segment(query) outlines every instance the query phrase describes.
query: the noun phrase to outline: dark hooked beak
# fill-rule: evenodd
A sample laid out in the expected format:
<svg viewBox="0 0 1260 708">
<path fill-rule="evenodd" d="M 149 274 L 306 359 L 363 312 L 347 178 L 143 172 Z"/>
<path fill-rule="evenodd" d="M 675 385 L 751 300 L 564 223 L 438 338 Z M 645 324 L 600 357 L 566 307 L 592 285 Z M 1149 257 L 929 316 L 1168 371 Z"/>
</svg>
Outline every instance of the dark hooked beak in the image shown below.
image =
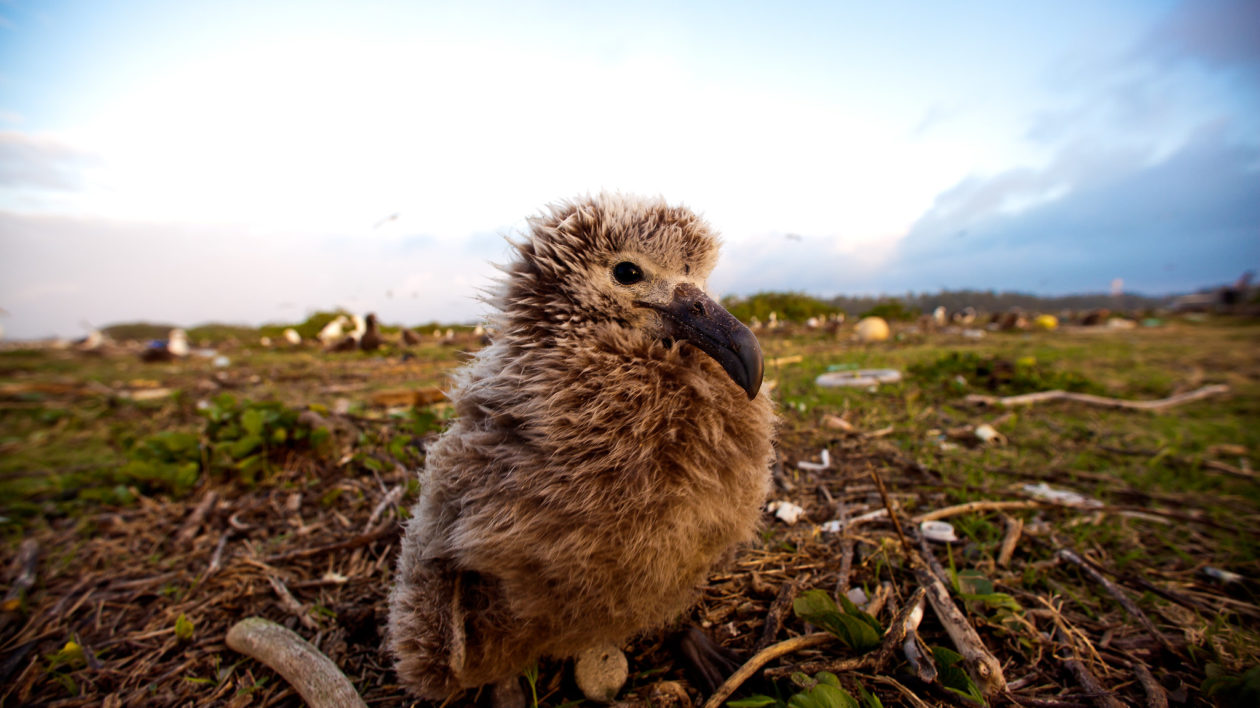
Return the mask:
<svg viewBox="0 0 1260 708">
<path fill-rule="evenodd" d="M 763 380 L 763 358 L 757 339 L 750 330 L 695 286 L 683 282 L 676 287 L 671 301 L 663 306 L 642 302 L 636 303 L 659 311 L 665 323 L 666 335 L 675 339 L 688 341 L 703 351 L 720 364 L 733 381 L 746 392 L 750 400 L 755 398 Z"/>
</svg>

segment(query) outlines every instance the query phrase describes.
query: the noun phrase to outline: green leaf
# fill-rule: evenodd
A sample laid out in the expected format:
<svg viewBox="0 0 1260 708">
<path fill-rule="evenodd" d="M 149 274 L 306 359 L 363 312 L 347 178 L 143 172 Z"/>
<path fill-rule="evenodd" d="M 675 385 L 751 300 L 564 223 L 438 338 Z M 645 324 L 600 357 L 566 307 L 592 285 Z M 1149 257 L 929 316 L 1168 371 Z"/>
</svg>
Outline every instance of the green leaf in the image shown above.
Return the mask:
<svg viewBox="0 0 1260 708">
<path fill-rule="evenodd" d="M 863 686 L 859 685 L 859 695 L 864 708 L 883 708 L 882 702 L 877 695 L 870 692 Z"/>
<path fill-rule="evenodd" d="M 176 619 L 174 627 L 175 636 L 181 641 L 186 642 L 193 639 L 195 632 L 195 628 L 194 624 L 184 613 L 180 613 Z"/>
<path fill-rule="evenodd" d="M 854 698 L 842 688 L 820 681 L 815 687 L 807 692 L 798 693 L 788 700 L 789 708 L 862 708 Z"/>
<path fill-rule="evenodd" d="M 964 594 L 981 595 L 993 594 L 995 591 L 994 584 L 978 570 L 968 569 L 959 572 L 957 575 L 958 587 L 959 591 Z"/>
<path fill-rule="evenodd" d="M 726 705 L 730 708 L 762 708 L 779 704 L 778 699 L 763 695 L 755 695 L 748 697 L 735 700 L 727 701 Z"/>
<path fill-rule="evenodd" d="M 245 411 L 241 416 L 241 424 L 247 435 L 256 437 L 260 437 L 262 433 L 264 425 L 264 413 L 254 408 Z"/>
<path fill-rule="evenodd" d="M 256 435 L 248 435 L 229 444 L 227 447 L 229 454 L 234 458 L 239 460 L 249 455 L 262 445 L 262 438 Z"/>
<path fill-rule="evenodd" d="M 814 589 L 801 594 L 793 603 L 794 611 L 798 617 L 819 626 L 834 635 L 847 646 L 858 651 L 867 651 L 879 645 L 882 630 L 876 620 L 857 609 L 855 605 L 846 598 L 841 598 L 849 612 L 842 614 L 827 592 L 819 589 Z"/>
<path fill-rule="evenodd" d="M 979 689 L 965 670 L 962 663 L 963 657 L 956 652 L 944 647 L 932 647 L 932 653 L 938 667 L 938 679 L 943 686 L 962 695 L 973 699 L 981 704 L 985 704 L 985 700 Z"/>
</svg>

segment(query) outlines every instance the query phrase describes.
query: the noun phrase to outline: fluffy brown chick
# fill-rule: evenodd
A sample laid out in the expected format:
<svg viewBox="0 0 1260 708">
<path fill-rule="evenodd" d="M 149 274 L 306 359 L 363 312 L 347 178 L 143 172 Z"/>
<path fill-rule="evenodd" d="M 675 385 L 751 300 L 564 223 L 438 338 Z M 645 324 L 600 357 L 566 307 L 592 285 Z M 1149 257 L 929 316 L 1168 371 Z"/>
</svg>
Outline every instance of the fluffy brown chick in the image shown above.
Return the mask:
<svg viewBox="0 0 1260 708">
<path fill-rule="evenodd" d="M 712 564 L 754 533 L 768 491 L 773 415 L 769 398 L 759 392 L 762 374 L 761 352 L 751 332 L 704 294 L 706 280 L 717 259 L 718 239 L 708 225 L 688 209 L 652 199 L 607 194 L 553 205 L 529 222 L 529 237 L 518 245 L 501 291 L 493 299 L 495 340 L 457 375 L 450 397 L 458 414 L 454 423 L 428 451 L 419 500 L 406 529 L 390 603 L 388 642 L 402 684 L 420 697 L 441 699 L 461 689 L 509 680 L 540 656 L 565 657 L 663 625 L 689 607 Z"/>
</svg>

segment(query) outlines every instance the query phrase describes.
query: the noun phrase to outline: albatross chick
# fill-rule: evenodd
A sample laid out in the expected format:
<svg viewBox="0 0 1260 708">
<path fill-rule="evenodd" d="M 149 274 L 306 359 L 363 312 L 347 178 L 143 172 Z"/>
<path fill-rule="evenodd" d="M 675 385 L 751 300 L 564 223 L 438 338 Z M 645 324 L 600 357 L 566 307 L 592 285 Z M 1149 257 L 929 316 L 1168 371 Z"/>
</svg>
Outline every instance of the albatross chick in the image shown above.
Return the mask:
<svg viewBox="0 0 1260 708">
<path fill-rule="evenodd" d="M 499 291 L 492 297 L 494 341 L 460 371 L 450 394 L 458 418 L 428 450 L 419 499 L 407 524 L 390 601 L 388 641 L 402 685 L 422 698 L 443 699 L 462 689 L 493 684 L 510 691 L 521 671 L 541 656 L 569 657 L 665 625 L 688 608 L 711 567 L 754 533 L 768 489 L 773 407 L 761 390 L 761 352 L 753 334 L 705 294 L 705 282 L 717 259 L 718 237 L 694 212 L 658 200 L 608 194 L 555 205 L 531 220 Z"/>
</svg>

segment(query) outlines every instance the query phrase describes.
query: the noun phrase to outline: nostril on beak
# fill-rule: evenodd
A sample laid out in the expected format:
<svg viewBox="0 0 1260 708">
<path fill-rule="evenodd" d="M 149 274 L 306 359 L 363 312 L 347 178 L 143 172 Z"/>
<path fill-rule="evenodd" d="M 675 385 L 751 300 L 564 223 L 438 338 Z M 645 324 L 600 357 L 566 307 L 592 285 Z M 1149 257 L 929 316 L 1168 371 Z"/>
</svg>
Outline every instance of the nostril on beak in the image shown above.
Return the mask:
<svg viewBox="0 0 1260 708">
<path fill-rule="evenodd" d="M 691 306 L 694 313 L 700 316 L 705 316 L 707 313 L 704 304 L 700 301 L 696 301 Z"/>
</svg>

